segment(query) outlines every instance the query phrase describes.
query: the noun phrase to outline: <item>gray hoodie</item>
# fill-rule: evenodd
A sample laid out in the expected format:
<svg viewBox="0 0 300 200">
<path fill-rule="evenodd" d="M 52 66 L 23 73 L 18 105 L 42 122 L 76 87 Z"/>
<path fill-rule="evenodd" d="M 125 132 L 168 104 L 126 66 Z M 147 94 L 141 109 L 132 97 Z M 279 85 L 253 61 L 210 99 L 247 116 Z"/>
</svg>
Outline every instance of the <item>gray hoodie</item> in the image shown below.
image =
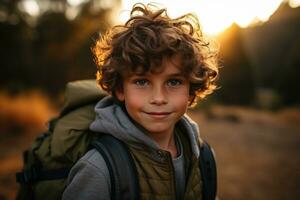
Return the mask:
<svg viewBox="0 0 300 200">
<path fill-rule="evenodd" d="M 63 200 L 90 199 L 88 200 L 110 199 L 110 179 L 108 169 L 102 156 L 95 150 L 91 150 L 85 154 L 72 168 L 68 178 L 68 185 L 63 194 Z M 95 108 L 96 116 L 95 120 L 91 123 L 90 128 L 92 131 L 110 134 L 126 143 L 128 145 L 133 147 L 142 149 L 146 147 L 155 150 L 153 151 L 160 150 L 159 145 L 134 124 L 122 107 L 114 102 L 113 98 L 108 96 L 104 98 L 96 104 Z M 197 141 L 199 136 L 199 132 L 197 124 L 190 119 L 186 114 L 179 121 L 184 128 L 190 141 L 192 152 L 198 158 L 200 153 Z"/>
</svg>

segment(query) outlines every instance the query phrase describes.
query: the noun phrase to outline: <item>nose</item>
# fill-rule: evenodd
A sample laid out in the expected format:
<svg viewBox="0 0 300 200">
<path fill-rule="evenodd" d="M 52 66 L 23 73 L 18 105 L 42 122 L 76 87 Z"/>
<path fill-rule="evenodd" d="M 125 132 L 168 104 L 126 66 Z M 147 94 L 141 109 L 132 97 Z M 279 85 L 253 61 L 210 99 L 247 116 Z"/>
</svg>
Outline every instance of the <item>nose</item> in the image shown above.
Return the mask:
<svg viewBox="0 0 300 200">
<path fill-rule="evenodd" d="M 167 95 L 165 90 L 166 89 L 161 86 L 155 86 L 154 88 L 153 86 L 152 93 L 150 99 L 150 103 L 152 104 L 161 105 L 166 104 L 168 102 L 167 99 Z"/>
</svg>

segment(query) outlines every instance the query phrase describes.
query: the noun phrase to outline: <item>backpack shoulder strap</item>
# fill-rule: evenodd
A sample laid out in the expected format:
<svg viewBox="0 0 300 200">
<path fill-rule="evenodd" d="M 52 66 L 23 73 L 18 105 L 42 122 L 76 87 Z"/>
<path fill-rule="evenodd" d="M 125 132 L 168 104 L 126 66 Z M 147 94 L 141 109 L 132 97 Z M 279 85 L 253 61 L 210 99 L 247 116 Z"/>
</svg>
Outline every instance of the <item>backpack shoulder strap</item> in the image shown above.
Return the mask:
<svg viewBox="0 0 300 200">
<path fill-rule="evenodd" d="M 207 142 L 204 141 L 201 145 L 200 150 L 200 157 L 199 162 L 201 173 L 203 184 L 203 199 L 206 200 L 214 200 L 216 199 L 217 185 L 217 175 L 216 164 L 213 150 L 212 149 Z"/>
<path fill-rule="evenodd" d="M 132 157 L 126 145 L 121 141 L 109 135 L 104 135 L 99 138 L 93 141 L 91 144 L 103 157 L 105 161 L 109 171 L 111 182 L 111 199 L 115 199 L 134 200 L 139 199 L 139 190 L 137 174 L 136 168 Z"/>
</svg>

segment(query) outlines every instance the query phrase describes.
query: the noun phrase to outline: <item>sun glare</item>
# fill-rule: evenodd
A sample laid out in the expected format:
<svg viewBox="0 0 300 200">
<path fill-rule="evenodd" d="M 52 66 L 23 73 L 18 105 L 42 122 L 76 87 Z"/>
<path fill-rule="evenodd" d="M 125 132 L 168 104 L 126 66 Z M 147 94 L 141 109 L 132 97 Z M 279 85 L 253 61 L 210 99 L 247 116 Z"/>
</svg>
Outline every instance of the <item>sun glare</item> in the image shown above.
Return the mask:
<svg viewBox="0 0 300 200">
<path fill-rule="evenodd" d="M 289 0 L 289 5 L 293 8 L 300 6 L 300 0 Z"/>
<path fill-rule="evenodd" d="M 211 35 L 215 35 L 223 31 L 233 23 L 235 23 L 242 27 L 246 27 L 255 21 L 259 20 L 263 22 L 268 20 L 270 16 L 281 4 L 282 0 L 253 0 L 249 1 L 233 0 L 188 0 L 184 1 L 180 0 L 175 0 L 171 1 L 165 0 L 123 0 L 122 5 L 122 10 L 119 17 L 120 21 L 124 22 L 128 19 L 129 15 L 129 11 L 134 3 L 139 2 L 147 3 L 152 2 L 160 4 L 168 8 L 168 12 L 171 17 L 177 17 L 188 12 L 195 13 L 198 17 L 202 26 L 204 33 Z M 300 5 L 300 0 L 290 0 L 289 2 L 292 7 L 296 7 Z"/>
</svg>

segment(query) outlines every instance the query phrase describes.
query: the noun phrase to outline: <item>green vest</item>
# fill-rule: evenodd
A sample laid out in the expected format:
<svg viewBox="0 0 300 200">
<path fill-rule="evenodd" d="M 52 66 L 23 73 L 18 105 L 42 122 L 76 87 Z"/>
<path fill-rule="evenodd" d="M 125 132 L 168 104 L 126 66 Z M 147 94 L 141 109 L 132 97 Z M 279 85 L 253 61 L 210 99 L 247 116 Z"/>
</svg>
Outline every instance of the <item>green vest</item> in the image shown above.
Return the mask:
<svg viewBox="0 0 300 200">
<path fill-rule="evenodd" d="M 146 200 L 150 199 L 169 200 L 174 200 L 176 199 L 174 171 L 173 166 L 171 154 L 169 152 L 161 150 L 137 149 L 130 147 L 130 150 L 134 160 L 137 170 L 138 175 L 141 199 Z M 185 159 L 186 177 L 186 185 L 184 199 L 189 200 L 202 199 L 202 183 L 198 160 L 195 155 L 191 153 L 189 142 L 187 138 L 181 134 L 180 138 L 183 145 L 183 151 Z"/>
</svg>

